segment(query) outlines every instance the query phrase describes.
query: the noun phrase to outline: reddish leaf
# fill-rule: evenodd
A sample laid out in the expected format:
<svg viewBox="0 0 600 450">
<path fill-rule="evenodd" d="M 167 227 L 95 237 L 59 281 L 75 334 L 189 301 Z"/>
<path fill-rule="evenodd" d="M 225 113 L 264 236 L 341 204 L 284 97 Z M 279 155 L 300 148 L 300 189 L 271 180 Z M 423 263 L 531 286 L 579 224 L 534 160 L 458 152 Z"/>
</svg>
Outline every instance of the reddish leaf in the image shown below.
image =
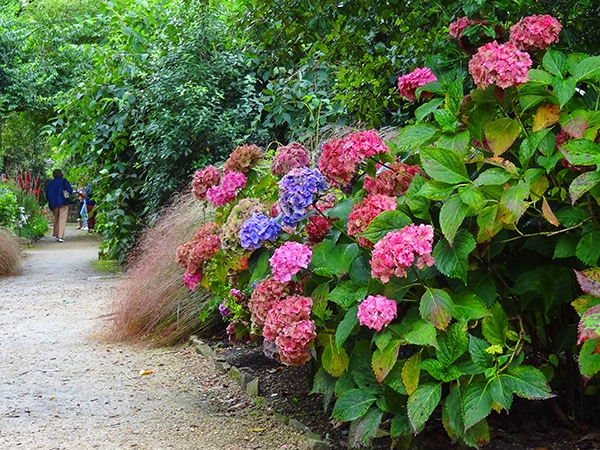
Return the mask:
<svg viewBox="0 0 600 450">
<path fill-rule="evenodd" d="M 563 124 L 563 129 L 571 138 L 576 139 L 580 139 L 584 137 L 584 133 L 587 127 L 588 123 L 587 118 L 581 116 L 577 116 L 570 119 Z"/>
<path fill-rule="evenodd" d="M 502 158 L 498 156 L 493 157 L 487 158 L 486 157 L 485 162 L 491 165 L 505 169 L 508 173 L 513 174 L 517 174 L 518 170 L 514 164 L 510 161 L 506 159 Z"/>
<path fill-rule="evenodd" d="M 506 118 L 502 118 L 488 123 L 484 126 L 484 133 L 488 143 L 495 156 L 499 156 L 509 149 L 518 137 L 521 130 L 520 124 L 516 119 Z"/>
<path fill-rule="evenodd" d="M 578 345 L 590 339 L 595 339 L 600 337 L 600 305 L 595 305 L 587 310 L 582 316 L 578 328 Z"/>
<path fill-rule="evenodd" d="M 543 198 L 542 207 L 542 212 L 545 219 L 550 223 L 555 226 L 559 226 L 560 224 L 559 220 L 557 218 L 550 207 L 546 199 L 547 198 Z"/>
<path fill-rule="evenodd" d="M 592 295 L 596 297 L 600 297 L 600 268 L 592 268 L 581 271 L 574 270 L 579 284 L 582 290 L 586 293 Z"/>
<path fill-rule="evenodd" d="M 438 329 L 446 330 L 454 312 L 454 304 L 450 296 L 444 291 L 440 289 L 427 289 L 421 299 L 419 309 L 421 317 L 426 321 L 431 323 Z"/>
<path fill-rule="evenodd" d="M 401 342 L 400 340 L 394 340 L 387 345 L 383 350 L 376 349 L 373 354 L 372 363 L 372 368 L 379 383 L 382 383 L 394 366 L 398 358 L 398 355 Z"/>
</svg>

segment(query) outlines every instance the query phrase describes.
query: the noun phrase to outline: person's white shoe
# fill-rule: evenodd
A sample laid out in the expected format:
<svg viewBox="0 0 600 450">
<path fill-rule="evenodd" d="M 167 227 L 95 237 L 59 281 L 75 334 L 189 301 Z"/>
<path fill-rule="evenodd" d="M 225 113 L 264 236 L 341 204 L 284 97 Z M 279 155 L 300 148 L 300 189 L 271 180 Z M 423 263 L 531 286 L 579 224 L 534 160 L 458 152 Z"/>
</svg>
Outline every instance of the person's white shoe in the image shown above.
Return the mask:
<svg viewBox="0 0 600 450">
<path fill-rule="evenodd" d="M 65 241 L 63 240 L 65 239 L 57 238 L 57 242 L 61 242 L 61 243 Z"/>
<path fill-rule="evenodd" d="M 81 230 L 83 231 L 87 231 L 90 229 L 87 227 L 82 227 Z"/>
</svg>

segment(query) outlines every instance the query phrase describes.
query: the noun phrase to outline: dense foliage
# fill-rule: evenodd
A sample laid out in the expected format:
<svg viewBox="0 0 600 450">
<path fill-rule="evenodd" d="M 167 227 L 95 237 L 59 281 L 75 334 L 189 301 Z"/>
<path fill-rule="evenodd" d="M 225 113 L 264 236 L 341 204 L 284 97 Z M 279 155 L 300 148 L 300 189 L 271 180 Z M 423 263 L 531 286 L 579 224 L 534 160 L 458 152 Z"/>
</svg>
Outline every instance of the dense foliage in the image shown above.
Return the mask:
<svg viewBox="0 0 600 450">
<path fill-rule="evenodd" d="M 563 25 L 548 15 L 527 17 L 505 30 L 493 30 L 507 38 L 480 46 L 469 59 L 468 72 L 420 69 L 401 77 L 398 83 L 401 96 L 418 102 L 408 124 L 384 142 L 375 130 L 359 130 L 323 143 L 317 161 L 298 142 L 281 148 L 266 158 L 257 146 L 239 146 L 229 157 L 222 171 L 212 166 L 197 172 L 191 187 L 196 197 L 217 207 L 214 223 L 206 224 L 178 249 L 177 260 L 185 270 L 184 281 L 192 290 L 199 286 L 214 290 L 222 314 L 229 319 L 230 339 L 262 338 L 266 354 L 290 365 L 314 364 L 314 392 L 323 393 L 335 419 L 350 422 L 350 443 L 355 446 L 368 443 L 385 423 L 393 439 L 407 439 L 423 430 L 432 413 L 439 407 L 449 436 L 474 448 L 489 441 L 488 414 L 510 410 L 514 396 L 537 400 L 559 395 L 557 404 L 578 420 L 577 412 L 597 413 L 596 376 L 600 372 L 597 268 L 600 251 L 598 146 L 600 57 L 554 50 Z M 457 38 L 480 24 L 461 17 L 449 29 Z"/>
</svg>

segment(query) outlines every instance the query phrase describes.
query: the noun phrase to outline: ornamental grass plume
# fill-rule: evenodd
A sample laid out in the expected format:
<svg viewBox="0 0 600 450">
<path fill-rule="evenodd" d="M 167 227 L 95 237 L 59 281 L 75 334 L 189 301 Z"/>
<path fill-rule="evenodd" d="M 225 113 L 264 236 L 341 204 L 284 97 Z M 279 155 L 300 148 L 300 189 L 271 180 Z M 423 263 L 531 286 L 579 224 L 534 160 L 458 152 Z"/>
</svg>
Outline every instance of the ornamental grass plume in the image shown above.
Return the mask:
<svg viewBox="0 0 600 450">
<path fill-rule="evenodd" d="M 0 277 L 8 276 L 16 274 L 22 259 L 19 245 L 17 240 L 7 232 L 1 229 L 0 230 Z"/>
<path fill-rule="evenodd" d="M 208 305 L 212 297 L 210 291 L 200 288 L 192 292 L 185 286 L 181 268 L 175 260 L 175 253 L 180 243 L 186 241 L 206 222 L 212 220 L 212 211 L 198 202 L 191 193 L 179 195 L 171 205 L 165 208 L 153 227 L 144 231 L 126 265 L 126 278 L 121 282 L 115 298 L 110 307 L 110 324 L 106 339 L 128 341 L 143 339 L 156 346 L 168 345 L 186 339 L 193 333 L 210 336 L 217 330 L 224 330 L 225 326 L 218 311 L 211 312 L 205 321 L 200 320 L 201 314 L 206 314 Z"/>
</svg>

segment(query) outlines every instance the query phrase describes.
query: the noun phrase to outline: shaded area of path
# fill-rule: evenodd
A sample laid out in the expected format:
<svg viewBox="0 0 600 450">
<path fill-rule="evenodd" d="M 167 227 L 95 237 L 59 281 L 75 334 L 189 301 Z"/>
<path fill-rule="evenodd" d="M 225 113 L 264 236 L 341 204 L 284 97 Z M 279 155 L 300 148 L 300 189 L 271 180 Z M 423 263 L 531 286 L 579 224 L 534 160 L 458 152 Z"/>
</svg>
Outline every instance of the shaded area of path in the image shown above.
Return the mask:
<svg viewBox="0 0 600 450">
<path fill-rule="evenodd" d="M 118 287 L 118 280 L 94 272 L 90 262 L 97 258 L 99 237 L 75 230 L 72 226 L 67 228 L 65 243 L 58 243 L 47 236 L 31 249 L 19 276 L 0 279 L 0 449 L 125 449 L 131 448 L 166 449 L 308 449 L 304 438 L 263 411 L 251 407 L 249 401 L 229 378 L 216 373 L 212 364 L 187 347 L 156 349 L 104 342 L 95 338 L 101 329 L 110 299 Z M 152 375 L 140 376 L 141 370 L 152 370 Z"/>
</svg>

